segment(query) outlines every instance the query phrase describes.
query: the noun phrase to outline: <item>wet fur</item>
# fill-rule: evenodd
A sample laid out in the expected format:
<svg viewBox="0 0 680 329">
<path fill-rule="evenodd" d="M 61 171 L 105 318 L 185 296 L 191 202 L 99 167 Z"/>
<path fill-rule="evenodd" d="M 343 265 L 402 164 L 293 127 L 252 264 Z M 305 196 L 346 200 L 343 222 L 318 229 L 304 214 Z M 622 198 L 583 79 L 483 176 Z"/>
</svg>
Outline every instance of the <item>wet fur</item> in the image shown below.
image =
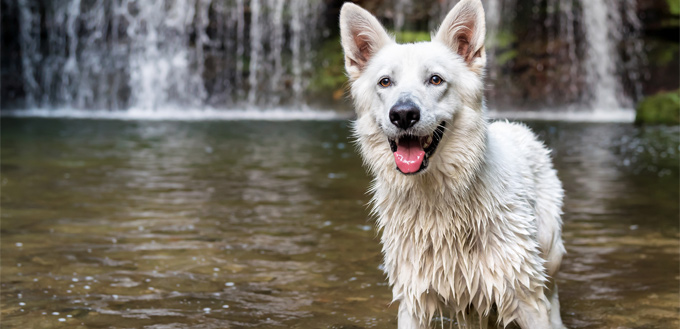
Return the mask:
<svg viewBox="0 0 680 329">
<path fill-rule="evenodd" d="M 563 191 L 552 165 L 548 151 L 524 125 L 504 122 L 487 123 L 483 101 L 484 35 L 484 16 L 480 0 L 462 0 L 449 14 L 431 42 L 400 45 L 395 43 L 374 17 L 360 7 L 347 3 L 342 8 L 340 22 L 345 61 L 357 115 L 353 130 L 365 165 L 374 178 L 371 188 L 373 209 L 382 237 L 385 269 L 392 287 L 394 300 L 399 302 L 399 328 L 427 328 L 433 316 L 443 314 L 458 319 L 459 324 L 477 322 L 483 329 L 494 308 L 498 324 L 505 326 L 515 321 L 524 329 L 562 329 L 556 285 L 553 280 L 565 251 L 561 239 L 561 211 Z M 426 170 L 416 175 L 405 175 L 396 170 L 394 159 L 387 138 L 397 138 L 402 132 L 389 122 L 387 113 L 394 102 L 405 97 L 414 100 L 421 108 L 421 120 L 409 133 L 420 135 L 431 133 L 441 121 L 446 122 L 446 132 Z M 437 89 L 421 82 L 432 72 L 442 75 L 447 85 Z M 386 74 L 395 79 L 394 88 L 379 88 L 376 83 Z"/>
</svg>

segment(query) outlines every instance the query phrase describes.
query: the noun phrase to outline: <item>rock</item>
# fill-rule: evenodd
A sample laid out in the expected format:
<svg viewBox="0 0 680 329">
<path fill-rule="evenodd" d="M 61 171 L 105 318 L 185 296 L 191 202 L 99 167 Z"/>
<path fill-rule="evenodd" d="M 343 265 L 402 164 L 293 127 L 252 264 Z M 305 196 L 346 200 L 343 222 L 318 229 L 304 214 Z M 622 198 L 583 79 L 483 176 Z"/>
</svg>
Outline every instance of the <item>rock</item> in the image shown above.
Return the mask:
<svg viewBox="0 0 680 329">
<path fill-rule="evenodd" d="M 639 103 L 636 110 L 636 115 L 635 124 L 663 124 L 676 125 L 680 124 L 680 90 L 676 90 L 669 92 L 663 92 L 652 96 L 648 96 Z"/>
</svg>

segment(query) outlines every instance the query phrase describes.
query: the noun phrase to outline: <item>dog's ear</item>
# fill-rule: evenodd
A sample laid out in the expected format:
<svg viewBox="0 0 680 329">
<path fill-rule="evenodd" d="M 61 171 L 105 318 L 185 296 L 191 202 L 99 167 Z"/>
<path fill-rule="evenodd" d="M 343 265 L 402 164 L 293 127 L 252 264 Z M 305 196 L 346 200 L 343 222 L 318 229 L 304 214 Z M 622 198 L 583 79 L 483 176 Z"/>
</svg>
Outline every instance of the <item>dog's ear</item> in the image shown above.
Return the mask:
<svg viewBox="0 0 680 329">
<path fill-rule="evenodd" d="M 360 7 L 351 3 L 345 3 L 342 7 L 340 14 L 340 19 L 341 41 L 344 51 L 345 59 L 345 67 L 351 80 L 356 80 L 359 76 L 372 56 L 385 45 L 393 41 L 376 18 L 367 11 Z"/>
<path fill-rule="evenodd" d="M 447 15 L 435 36 L 435 40 L 443 43 L 449 47 L 455 52 L 461 56 L 473 71 L 480 73 L 485 65 L 485 51 L 484 47 L 485 27 L 485 16 L 481 0 L 461 0 Z"/>
</svg>

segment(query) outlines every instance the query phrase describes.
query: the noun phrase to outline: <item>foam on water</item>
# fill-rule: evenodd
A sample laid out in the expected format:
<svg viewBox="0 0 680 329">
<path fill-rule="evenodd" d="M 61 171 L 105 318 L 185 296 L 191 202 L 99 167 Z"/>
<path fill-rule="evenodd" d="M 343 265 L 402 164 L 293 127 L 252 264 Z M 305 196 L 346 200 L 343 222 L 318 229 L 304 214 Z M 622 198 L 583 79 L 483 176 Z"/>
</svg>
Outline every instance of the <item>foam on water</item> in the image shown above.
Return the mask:
<svg viewBox="0 0 680 329">
<path fill-rule="evenodd" d="M 227 120 L 251 120 L 272 121 L 305 120 L 347 120 L 354 117 L 354 113 L 350 111 L 338 111 L 323 109 L 314 109 L 306 107 L 291 108 L 287 106 L 269 109 L 216 109 L 212 108 L 198 109 L 183 109 L 169 108 L 160 110 L 134 109 L 117 111 L 72 109 L 38 109 L 1 111 L 0 116 L 19 117 L 95 119 L 134 120 L 167 121 L 165 120 L 182 121 Z M 631 109 L 620 109 L 616 110 L 591 110 L 535 111 L 504 111 L 490 110 L 486 113 L 493 119 L 500 119 L 552 121 L 591 122 L 633 122 L 635 117 L 635 111 Z"/>
<path fill-rule="evenodd" d="M 501 111 L 491 110 L 487 112 L 488 116 L 495 119 L 530 120 L 543 121 L 558 121 L 581 122 L 615 122 L 630 123 L 634 121 L 636 112 L 632 109 L 625 109 L 603 110 L 595 109 L 597 110 L 585 110 L 577 111 L 573 110 L 555 111 Z"/>
<path fill-rule="evenodd" d="M 282 108 L 264 110 L 242 109 L 231 109 L 227 110 L 210 108 L 202 109 L 165 109 L 161 110 L 131 109 L 122 111 L 67 109 L 37 109 L 6 111 L 0 112 L 0 116 L 21 117 L 56 118 L 89 119 L 137 120 L 162 121 L 193 121 L 216 120 L 250 120 L 271 121 L 324 120 L 345 120 L 352 117 L 352 112 L 341 112 L 329 110 L 321 110 L 305 108 Z"/>
</svg>

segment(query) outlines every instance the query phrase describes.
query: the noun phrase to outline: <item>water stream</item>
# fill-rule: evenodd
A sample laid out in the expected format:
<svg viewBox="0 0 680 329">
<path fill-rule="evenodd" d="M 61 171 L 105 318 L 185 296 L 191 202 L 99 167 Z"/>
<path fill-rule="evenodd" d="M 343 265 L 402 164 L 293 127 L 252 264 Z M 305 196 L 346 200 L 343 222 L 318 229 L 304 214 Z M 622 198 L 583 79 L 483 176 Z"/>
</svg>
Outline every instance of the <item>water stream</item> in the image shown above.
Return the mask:
<svg viewBox="0 0 680 329">
<path fill-rule="evenodd" d="M 382 270 L 379 240 L 367 208 L 369 180 L 350 141 L 347 121 L 299 122 L 216 121 L 206 122 L 33 119 L 2 118 L 1 171 L 2 196 L 0 256 L 2 327 L 16 328 L 395 328 L 397 308 Z M 570 328 L 678 328 L 680 267 L 678 129 L 665 127 L 637 128 L 625 123 L 531 123 L 532 127 L 549 146 L 566 193 L 563 236 L 567 251 L 558 279 L 564 323 Z"/>
</svg>

